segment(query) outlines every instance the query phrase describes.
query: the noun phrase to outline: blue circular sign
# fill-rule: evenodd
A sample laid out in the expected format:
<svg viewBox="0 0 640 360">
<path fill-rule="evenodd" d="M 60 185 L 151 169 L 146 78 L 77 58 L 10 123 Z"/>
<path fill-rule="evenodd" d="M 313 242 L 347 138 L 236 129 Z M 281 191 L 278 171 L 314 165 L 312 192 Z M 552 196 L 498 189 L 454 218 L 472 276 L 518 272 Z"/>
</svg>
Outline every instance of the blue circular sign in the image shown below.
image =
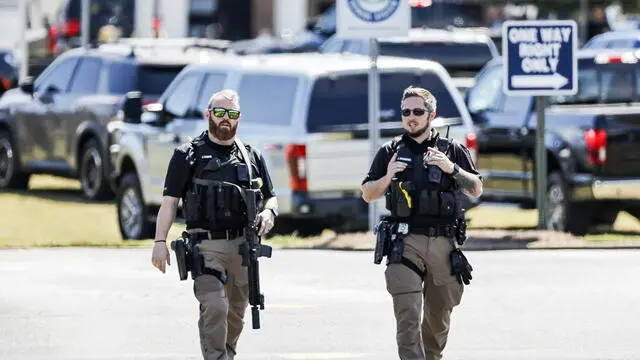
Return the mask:
<svg viewBox="0 0 640 360">
<path fill-rule="evenodd" d="M 394 14 L 400 5 L 400 0 L 347 0 L 350 9 L 355 16 L 360 19 L 367 22 L 378 22 L 386 20 Z"/>
</svg>

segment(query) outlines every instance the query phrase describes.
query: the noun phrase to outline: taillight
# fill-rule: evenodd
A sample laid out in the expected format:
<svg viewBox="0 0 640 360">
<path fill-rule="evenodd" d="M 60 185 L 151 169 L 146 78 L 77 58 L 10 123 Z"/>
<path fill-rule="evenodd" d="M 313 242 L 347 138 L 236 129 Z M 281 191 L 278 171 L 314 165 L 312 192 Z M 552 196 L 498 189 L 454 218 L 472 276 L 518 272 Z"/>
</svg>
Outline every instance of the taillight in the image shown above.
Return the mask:
<svg viewBox="0 0 640 360">
<path fill-rule="evenodd" d="M 603 165 L 606 161 L 606 157 L 607 135 L 606 130 L 602 129 L 590 129 L 584 133 L 587 150 L 587 158 L 590 164 L 595 165 Z"/>
<path fill-rule="evenodd" d="M 160 18 L 158 17 L 154 17 L 152 20 L 151 25 L 152 31 L 155 37 L 159 37 L 160 30 L 162 25 L 162 22 Z"/>
<path fill-rule="evenodd" d="M 478 147 L 477 136 L 475 133 L 468 133 L 466 136 L 465 141 L 465 145 L 467 148 L 476 152 L 478 151 Z"/>
<path fill-rule="evenodd" d="M 290 186 L 292 191 L 307 191 L 306 162 L 306 145 L 302 144 L 291 144 L 286 147 L 285 152 L 286 160 L 289 168 L 290 178 Z"/>
<path fill-rule="evenodd" d="M 63 24 L 62 30 L 62 34 L 66 37 L 70 37 L 77 36 L 80 34 L 80 20 L 76 19 L 67 19 Z"/>
</svg>

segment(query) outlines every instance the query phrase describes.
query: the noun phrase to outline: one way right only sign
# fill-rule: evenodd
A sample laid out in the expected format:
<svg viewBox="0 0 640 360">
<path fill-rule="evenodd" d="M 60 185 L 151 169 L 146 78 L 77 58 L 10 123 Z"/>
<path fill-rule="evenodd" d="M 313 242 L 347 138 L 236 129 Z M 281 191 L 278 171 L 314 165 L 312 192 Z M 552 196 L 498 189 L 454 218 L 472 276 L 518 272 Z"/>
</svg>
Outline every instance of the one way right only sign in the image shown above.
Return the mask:
<svg viewBox="0 0 640 360">
<path fill-rule="evenodd" d="M 576 57 L 577 45 L 577 23 L 573 20 L 541 20 L 537 21 L 508 21 L 503 24 L 503 53 L 505 57 L 505 73 L 504 90 L 506 94 L 521 95 L 551 96 L 558 95 L 571 95 L 577 93 L 577 61 Z"/>
</svg>

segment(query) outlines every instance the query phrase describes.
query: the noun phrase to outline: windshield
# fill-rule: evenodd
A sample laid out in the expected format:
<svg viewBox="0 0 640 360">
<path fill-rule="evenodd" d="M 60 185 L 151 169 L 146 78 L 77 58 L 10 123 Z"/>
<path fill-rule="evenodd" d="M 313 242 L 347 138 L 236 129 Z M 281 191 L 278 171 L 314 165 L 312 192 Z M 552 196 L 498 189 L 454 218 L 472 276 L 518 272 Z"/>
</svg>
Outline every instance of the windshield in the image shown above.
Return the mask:
<svg viewBox="0 0 640 360">
<path fill-rule="evenodd" d="M 555 104 L 600 104 L 623 103 L 637 101 L 638 93 L 637 83 L 640 78 L 640 73 L 635 65 L 629 64 L 595 64 L 590 60 L 579 60 L 578 83 L 578 91 L 576 95 L 555 96 L 551 98 L 551 102 Z"/>
<path fill-rule="evenodd" d="M 182 69 L 185 66 L 163 66 L 141 65 L 133 65 L 125 63 L 112 63 L 110 82 L 110 93 L 115 93 L 119 94 L 134 90 L 139 90 L 145 95 L 149 95 L 159 97 Z"/>
<path fill-rule="evenodd" d="M 449 70 L 466 70 L 477 71 L 481 69 L 487 62 L 494 57 L 487 43 L 458 43 L 436 42 L 380 42 L 379 49 L 381 55 L 397 56 L 432 60 L 438 62 Z"/>
</svg>

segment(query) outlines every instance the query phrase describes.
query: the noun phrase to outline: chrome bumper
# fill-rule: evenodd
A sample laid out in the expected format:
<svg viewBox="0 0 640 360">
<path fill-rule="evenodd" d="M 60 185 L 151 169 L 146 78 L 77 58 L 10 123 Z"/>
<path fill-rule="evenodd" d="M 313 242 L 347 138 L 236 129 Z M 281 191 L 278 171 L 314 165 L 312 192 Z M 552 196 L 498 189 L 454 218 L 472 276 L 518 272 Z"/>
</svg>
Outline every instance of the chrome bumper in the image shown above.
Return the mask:
<svg viewBox="0 0 640 360">
<path fill-rule="evenodd" d="M 599 200 L 640 200 L 640 179 L 610 180 L 601 180 L 595 179 L 592 184 L 593 198 Z"/>
</svg>

